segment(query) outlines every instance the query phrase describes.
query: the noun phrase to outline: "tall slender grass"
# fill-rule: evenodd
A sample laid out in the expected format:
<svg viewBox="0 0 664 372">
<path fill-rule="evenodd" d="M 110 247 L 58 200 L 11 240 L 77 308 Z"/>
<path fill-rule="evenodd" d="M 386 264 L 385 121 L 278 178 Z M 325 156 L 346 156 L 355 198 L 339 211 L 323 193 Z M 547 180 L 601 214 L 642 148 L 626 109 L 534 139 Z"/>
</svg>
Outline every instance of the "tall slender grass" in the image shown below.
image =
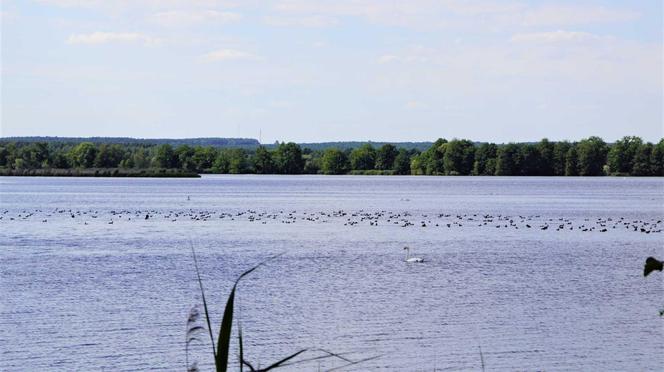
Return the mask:
<svg viewBox="0 0 664 372">
<path fill-rule="evenodd" d="M 197 362 L 190 364 L 189 359 L 189 348 L 191 343 L 195 341 L 199 342 L 203 341 L 197 336 L 205 331 L 205 327 L 200 324 L 200 312 L 198 309 L 198 304 L 190 309 L 189 315 L 187 321 L 186 335 L 185 342 L 185 353 L 186 361 L 185 359 L 187 370 L 189 372 L 198 372 Z"/>
<path fill-rule="evenodd" d="M 226 372 L 228 368 L 229 352 L 234 314 L 235 296 L 239 281 L 269 261 L 282 255 L 274 256 L 243 272 L 235 281 L 227 300 L 219 330 L 216 343 L 213 334 L 210 315 L 196 254 L 193 244 L 191 244 L 191 251 L 202 300 L 206 324 L 212 348 L 212 353 L 215 363 L 215 371 L 220 372 Z M 314 350 L 323 354 L 312 358 L 296 360 L 294 359 L 310 349 L 305 348 L 297 351 L 263 368 L 257 368 L 245 358 L 241 323 L 239 317 L 236 318 L 238 333 L 238 359 L 240 372 L 243 372 L 245 366 L 252 372 L 266 372 L 280 367 L 289 366 L 301 363 L 329 358 L 336 358 L 342 360 L 346 364 L 329 370 L 334 370 L 378 358 L 380 355 L 354 361 L 340 354 L 320 349 Z M 189 365 L 188 350 L 190 342 L 199 340 L 196 336 L 205 331 L 205 327 L 197 323 L 201 314 L 195 306 L 190 312 L 187 323 L 187 332 L 185 349 L 188 372 L 194 372 L 198 370 L 195 364 Z"/>
<path fill-rule="evenodd" d="M 226 372 L 228 369 L 228 361 L 232 327 L 234 312 L 234 306 L 236 290 L 240 280 L 267 262 L 277 257 L 275 256 L 261 263 L 242 273 L 235 281 L 228 298 L 225 308 L 216 343 L 215 342 L 210 319 L 209 311 L 199 267 L 195 251 L 192 244 L 191 246 L 193 259 L 202 300 L 207 324 L 207 329 L 210 337 L 215 364 L 216 372 Z M 242 372 L 243 366 L 247 366 L 252 372 L 265 372 L 279 367 L 307 350 L 307 349 L 300 350 L 272 364 L 265 368 L 259 369 L 254 368 L 252 364 L 245 360 L 243 352 L 244 349 L 241 329 L 238 325 L 239 356 L 240 368 Z M 205 327 L 193 327 L 197 331 L 202 331 Z M 188 328 L 187 335 L 189 341 L 189 334 L 190 330 Z"/>
</svg>

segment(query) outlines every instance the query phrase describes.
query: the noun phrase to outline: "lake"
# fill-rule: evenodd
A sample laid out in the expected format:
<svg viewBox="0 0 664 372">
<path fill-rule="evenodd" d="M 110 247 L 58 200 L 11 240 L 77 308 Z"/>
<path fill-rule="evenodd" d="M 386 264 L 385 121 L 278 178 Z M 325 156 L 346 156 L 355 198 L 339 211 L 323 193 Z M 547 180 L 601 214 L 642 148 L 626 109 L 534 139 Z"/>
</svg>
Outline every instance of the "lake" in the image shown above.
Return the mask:
<svg viewBox="0 0 664 372">
<path fill-rule="evenodd" d="M 204 176 L 199 179 L 0 178 L 0 369 L 8 371 L 140 370 L 185 370 L 184 342 L 187 313 L 192 306 L 201 302 L 190 246 L 196 249 L 216 335 L 228 294 L 235 278 L 243 271 L 275 255 L 281 254 L 241 281 L 235 311 L 241 318 L 247 360 L 264 367 L 298 350 L 309 349 L 300 359 L 312 358 L 328 350 L 353 361 L 376 357 L 339 370 L 427 371 L 442 370 L 496 370 L 658 370 L 664 363 L 664 323 L 658 311 L 664 308 L 664 272 L 642 277 L 645 257 L 664 258 L 664 178 L 363 177 L 359 176 Z M 327 358 L 294 365 L 281 370 L 327 370 L 348 364 L 339 358 Z M 203 370 L 211 370 L 208 337 L 193 347 L 192 356 Z M 404 246 L 425 263 L 406 264 Z M 236 364 L 234 343 L 230 358 Z"/>
</svg>

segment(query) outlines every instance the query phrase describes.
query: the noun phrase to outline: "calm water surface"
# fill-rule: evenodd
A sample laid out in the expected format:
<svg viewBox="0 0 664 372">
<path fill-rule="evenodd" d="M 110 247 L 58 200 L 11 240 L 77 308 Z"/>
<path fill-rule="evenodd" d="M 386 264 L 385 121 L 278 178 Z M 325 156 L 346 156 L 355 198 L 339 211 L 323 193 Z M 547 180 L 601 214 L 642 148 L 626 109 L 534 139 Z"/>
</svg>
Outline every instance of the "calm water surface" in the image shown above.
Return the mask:
<svg viewBox="0 0 664 372">
<path fill-rule="evenodd" d="M 664 179 L 560 178 L 236 176 L 209 176 L 198 179 L 132 179 L 0 178 L 0 371 L 97 371 L 184 370 L 184 332 L 188 309 L 200 301 L 189 247 L 192 243 L 197 250 L 214 322 L 218 324 L 233 279 L 244 270 L 274 254 L 284 253 L 242 281 L 238 295 L 247 358 L 263 367 L 301 348 L 323 349 L 345 354 L 350 360 L 379 357 L 344 369 L 396 371 L 481 370 L 480 346 L 487 370 L 659 370 L 664 363 L 664 320 L 657 315 L 664 306 L 664 275 L 657 273 L 643 279 L 642 272 L 645 256 L 664 257 Z M 346 364 L 338 358 L 294 365 L 283 370 L 325 370 Z M 207 344 L 196 346 L 194 354 L 203 370 L 211 370 Z M 405 264 L 403 245 L 427 261 L 423 264 Z M 302 358 L 317 356 L 312 350 Z"/>
</svg>

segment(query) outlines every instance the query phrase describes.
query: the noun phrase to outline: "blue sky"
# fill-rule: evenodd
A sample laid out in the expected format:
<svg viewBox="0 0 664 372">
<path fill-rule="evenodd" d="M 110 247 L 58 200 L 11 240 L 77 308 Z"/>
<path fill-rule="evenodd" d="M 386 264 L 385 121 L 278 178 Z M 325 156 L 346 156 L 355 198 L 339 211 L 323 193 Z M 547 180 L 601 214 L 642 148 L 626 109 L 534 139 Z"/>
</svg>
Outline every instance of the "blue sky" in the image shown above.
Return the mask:
<svg viewBox="0 0 664 372">
<path fill-rule="evenodd" d="M 302 142 L 342 140 L 413 141 L 455 137 L 494 142 L 575 139 L 597 134 L 609 142 L 625 135 L 639 135 L 652 142 L 663 137 L 662 2 L 658 0 L 638 1 L 576 1 L 346 0 L 324 1 L 285 0 L 261 1 L 167 0 L 2 0 L 1 135 L 116 136 L 153 137 L 260 137 L 267 143 L 281 140 Z"/>
</svg>

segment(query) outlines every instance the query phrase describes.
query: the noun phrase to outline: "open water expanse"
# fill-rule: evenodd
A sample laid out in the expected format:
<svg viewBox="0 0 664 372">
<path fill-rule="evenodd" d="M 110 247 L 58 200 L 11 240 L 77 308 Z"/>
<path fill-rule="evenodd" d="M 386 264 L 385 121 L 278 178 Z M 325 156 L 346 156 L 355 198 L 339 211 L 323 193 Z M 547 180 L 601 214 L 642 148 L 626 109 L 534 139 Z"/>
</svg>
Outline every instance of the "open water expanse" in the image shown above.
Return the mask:
<svg viewBox="0 0 664 372">
<path fill-rule="evenodd" d="M 206 176 L 196 179 L 0 178 L 0 371 L 185 371 L 184 339 L 188 309 L 201 302 L 189 244 L 197 250 L 215 335 L 232 282 L 241 272 L 276 254 L 283 254 L 244 278 L 240 285 L 235 309 L 242 322 L 246 359 L 263 367 L 302 348 L 310 349 L 299 360 L 321 356 L 321 349 L 341 354 L 350 361 L 377 357 L 339 370 L 423 371 L 482 370 L 482 358 L 486 370 L 635 370 L 660 370 L 664 364 L 664 320 L 658 313 L 664 306 L 664 272 L 642 277 L 646 256 L 664 257 L 664 179 L 574 178 L 287 176 Z M 338 357 L 292 365 L 281 370 L 327 370 L 349 364 Z M 192 354 L 203 371 L 212 370 L 208 339 L 208 343 L 194 345 Z M 405 245 L 411 246 L 411 254 L 426 259 L 422 265 L 405 263 Z"/>
</svg>

